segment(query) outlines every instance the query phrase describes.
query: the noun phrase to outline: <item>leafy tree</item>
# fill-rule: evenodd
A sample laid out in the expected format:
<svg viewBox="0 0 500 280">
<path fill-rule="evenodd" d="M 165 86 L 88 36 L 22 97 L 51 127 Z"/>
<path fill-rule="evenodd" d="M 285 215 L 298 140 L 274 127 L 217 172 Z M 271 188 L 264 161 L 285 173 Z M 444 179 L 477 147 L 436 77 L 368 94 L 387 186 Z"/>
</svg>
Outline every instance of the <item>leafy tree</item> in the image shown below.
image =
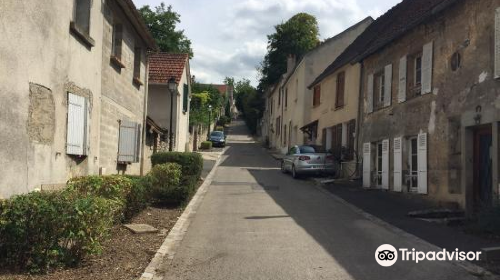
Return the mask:
<svg viewBox="0 0 500 280">
<path fill-rule="evenodd" d="M 139 11 L 143 19 L 156 41 L 161 51 L 165 52 L 182 53 L 189 53 L 189 57 L 193 58 L 193 51 L 191 47 L 191 42 L 184 34 L 184 30 L 176 30 L 176 26 L 180 21 L 180 15 L 173 10 L 170 4 L 167 8 L 163 2 L 158 6 L 153 11 L 148 4 L 139 9 Z"/>
<path fill-rule="evenodd" d="M 315 17 L 306 13 L 298 13 L 284 23 L 279 24 L 275 26 L 275 33 L 268 35 L 268 51 L 259 69 L 260 73 L 259 89 L 263 89 L 273 84 L 278 81 L 280 76 L 286 72 L 287 60 L 287 55 L 294 55 L 298 61 L 301 57 L 306 53 L 315 47 L 319 44 L 319 30 L 317 21 Z"/>
<path fill-rule="evenodd" d="M 264 106 L 264 100 L 260 91 L 253 87 L 248 79 L 243 79 L 235 83 L 234 95 L 236 100 L 236 106 L 240 112 L 246 123 L 251 132 L 254 134 L 256 133 L 258 122 L 262 117 Z"/>
<path fill-rule="evenodd" d="M 208 125 L 208 119 L 209 115 L 208 110 L 208 106 L 210 99 L 209 92 L 202 92 L 200 93 L 193 93 L 191 97 L 190 106 L 190 115 L 189 119 L 190 125 Z"/>
</svg>

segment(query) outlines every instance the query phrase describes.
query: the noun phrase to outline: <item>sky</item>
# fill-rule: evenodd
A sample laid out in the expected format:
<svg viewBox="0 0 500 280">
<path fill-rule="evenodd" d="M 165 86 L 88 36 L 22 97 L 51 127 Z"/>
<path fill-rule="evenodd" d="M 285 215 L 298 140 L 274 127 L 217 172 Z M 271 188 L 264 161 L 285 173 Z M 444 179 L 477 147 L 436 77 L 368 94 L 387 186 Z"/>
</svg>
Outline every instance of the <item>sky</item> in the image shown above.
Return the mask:
<svg viewBox="0 0 500 280">
<path fill-rule="evenodd" d="M 332 37 L 354 24 L 369 16 L 377 18 L 402 0 L 236 0 L 133 0 L 138 9 L 146 4 L 154 7 L 163 2 L 167 5 L 172 5 L 174 11 L 180 14 L 181 22 L 176 28 L 184 30 L 185 35 L 191 40 L 194 56 L 190 62 L 191 74 L 195 75 L 197 82 L 218 84 L 223 82 L 226 76 L 233 77 L 237 80 L 244 78 L 249 79 L 256 86 L 259 79 L 257 69 L 266 52 L 267 42 L 267 35 L 274 32 L 274 26 L 287 20 L 294 15 L 300 12 L 305 12 L 316 16 L 319 25 L 321 41 Z"/>
</svg>

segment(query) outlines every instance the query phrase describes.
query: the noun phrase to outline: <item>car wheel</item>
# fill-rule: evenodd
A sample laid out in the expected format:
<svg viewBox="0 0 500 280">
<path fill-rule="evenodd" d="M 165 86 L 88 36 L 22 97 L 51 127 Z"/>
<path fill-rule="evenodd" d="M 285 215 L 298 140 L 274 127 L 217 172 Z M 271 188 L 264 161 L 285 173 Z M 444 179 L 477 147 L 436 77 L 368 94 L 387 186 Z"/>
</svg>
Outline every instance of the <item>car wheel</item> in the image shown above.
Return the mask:
<svg viewBox="0 0 500 280">
<path fill-rule="evenodd" d="M 281 172 L 285 174 L 286 173 L 285 162 L 283 161 L 281 161 Z"/>
<path fill-rule="evenodd" d="M 300 176 L 299 175 L 296 171 L 294 164 L 292 167 L 292 176 L 295 180 L 296 179 Z"/>
</svg>

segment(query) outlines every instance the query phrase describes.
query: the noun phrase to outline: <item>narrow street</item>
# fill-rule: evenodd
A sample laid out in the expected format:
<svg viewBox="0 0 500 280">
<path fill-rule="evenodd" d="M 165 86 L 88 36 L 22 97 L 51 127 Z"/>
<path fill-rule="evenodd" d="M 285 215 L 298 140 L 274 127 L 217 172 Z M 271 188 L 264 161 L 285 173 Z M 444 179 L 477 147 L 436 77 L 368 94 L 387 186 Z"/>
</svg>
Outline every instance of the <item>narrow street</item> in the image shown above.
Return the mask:
<svg viewBox="0 0 500 280">
<path fill-rule="evenodd" d="M 164 279 L 354 279 L 476 279 L 462 268 L 449 262 L 440 261 L 415 263 L 398 261 L 393 267 L 380 267 L 374 259 L 375 250 L 382 244 L 391 244 L 397 248 L 406 248 L 427 251 L 434 249 L 416 239 L 399 234 L 394 230 L 367 218 L 305 180 L 295 180 L 278 170 L 278 163 L 257 143 L 247 136 L 247 130 L 242 122 L 234 122 L 228 140 L 228 148 L 208 190 L 173 258 L 161 268 L 165 274 Z"/>
</svg>

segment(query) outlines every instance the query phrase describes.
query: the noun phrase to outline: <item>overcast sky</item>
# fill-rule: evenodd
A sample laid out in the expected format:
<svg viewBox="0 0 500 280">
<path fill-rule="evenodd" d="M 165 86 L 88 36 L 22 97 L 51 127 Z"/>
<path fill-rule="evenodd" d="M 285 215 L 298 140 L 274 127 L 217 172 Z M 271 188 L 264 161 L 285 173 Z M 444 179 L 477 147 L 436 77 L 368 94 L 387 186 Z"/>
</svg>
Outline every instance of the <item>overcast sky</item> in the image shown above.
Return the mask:
<svg viewBox="0 0 500 280">
<path fill-rule="evenodd" d="M 285 21 L 298 12 L 307 12 L 317 17 L 320 29 L 320 36 L 322 40 L 332 37 L 352 25 L 369 16 L 376 18 L 402 0 L 237 0 L 133 0 L 138 8 L 147 5 L 154 7 L 163 2 L 167 5 L 172 5 L 174 11 L 181 15 L 181 22 L 177 27 L 184 30 L 187 37 L 191 40 L 194 56 L 191 62 L 191 73 L 196 76 L 197 81 L 205 83 L 222 83 L 225 76 L 232 76 L 237 79 L 246 78 L 250 79 L 255 86 L 258 79 L 258 74 L 256 69 L 266 53 L 267 39 L 266 35 L 272 33 L 275 25 Z"/>
</svg>

